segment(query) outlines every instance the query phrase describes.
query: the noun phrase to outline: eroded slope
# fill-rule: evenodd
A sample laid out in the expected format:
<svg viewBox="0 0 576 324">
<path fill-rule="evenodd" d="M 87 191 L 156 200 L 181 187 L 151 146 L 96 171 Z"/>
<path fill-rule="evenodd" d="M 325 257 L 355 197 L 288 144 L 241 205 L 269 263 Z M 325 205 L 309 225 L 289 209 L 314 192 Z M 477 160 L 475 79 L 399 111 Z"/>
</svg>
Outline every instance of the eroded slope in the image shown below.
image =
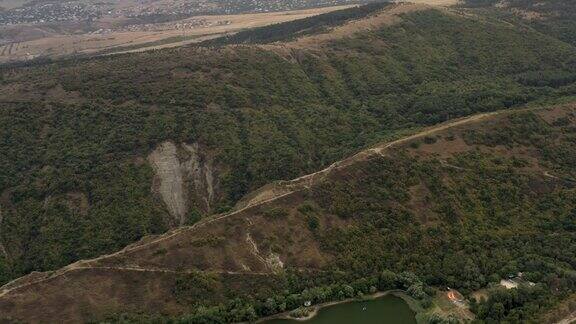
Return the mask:
<svg viewBox="0 0 576 324">
<path fill-rule="evenodd" d="M 415 272 L 432 285 L 447 285 L 466 291 L 479 289 L 510 267 L 529 273 L 536 271 L 539 262 L 545 262 L 548 271 L 573 271 L 574 252 L 571 214 L 576 206 L 573 138 L 576 127 L 576 106 L 571 104 L 555 108 L 480 115 L 438 126 L 395 142 L 381 144 L 313 174 L 274 185 L 281 187 L 262 200 L 246 201 L 243 207 L 233 212 L 204 219 L 192 226 L 179 228 L 161 236 L 147 238 L 117 253 L 79 262 L 52 273 L 34 274 L 2 287 L 0 294 L 0 311 L 6 320 L 47 321 L 64 318 L 74 321 L 92 319 L 121 312 L 162 314 L 195 318 L 198 305 L 232 305 L 227 302 L 236 298 L 235 305 L 251 306 L 258 317 L 282 310 L 262 308 L 259 303 L 320 284 L 334 283 L 345 278 L 358 278 L 386 270 Z M 564 280 L 563 286 L 555 286 L 556 278 L 536 277 L 538 281 L 550 287 L 551 302 L 574 287 L 574 282 Z M 236 320 L 250 319 L 250 311 Z"/>
<path fill-rule="evenodd" d="M 406 5 L 394 5 L 309 37 L 323 36 L 348 28 L 346 32 L 317 46 L 249 45 L 206 48 L 184 48 L 86 60 L 57 62 L 20 68 L 4 67 L 0 74 L 0 204 L 2 211 L 1 240 L 6 252 L 0 255 L 0 282 L 4 283 L 31 272 L 58 269 L 75 261 L 113 252 L 147 235 L 160 234 L 181 223 L 192 224 L 203 215 L 228 211 L 240 200 L 239 208 L 281 195 L 328 175 L 325 171 L 309 177 L 304 175 L 325 167 L 357 151 L 405 130 L 424 127 L 467 115 L 521 106 L 528 102 L 576 94 L 574 78 L 576 50 L 572 46 L 532 30 L 456 10 Z M 190 260 L 207 269 L 217 269 L 229 261 L 233 270 L 263 267 L 262 259 L 279 266 L 278 259 L 263 246 L 258 235 L 250 232 L 252 244 L 247 244 L 247 232 L 238 241 L 248 249 L 241 262 L 231 262 L 229 257 Z M 176 147 L 163 179 L 147 158 L 167 142 Z M 322 256 L 310 260 L 322 265 L 330 258 L 310 242 L 310 253 Z M 300 177 L 300 181 L 256 190 L 267 183 Z"/>
</svg>

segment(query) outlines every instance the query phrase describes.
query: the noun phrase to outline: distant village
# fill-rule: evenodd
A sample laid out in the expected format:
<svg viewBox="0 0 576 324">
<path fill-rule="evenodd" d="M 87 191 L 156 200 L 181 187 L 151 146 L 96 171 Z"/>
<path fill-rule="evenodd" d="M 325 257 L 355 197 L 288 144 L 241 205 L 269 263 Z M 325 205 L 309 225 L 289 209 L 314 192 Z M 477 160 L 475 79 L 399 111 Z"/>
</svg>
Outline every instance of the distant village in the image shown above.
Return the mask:
<svg viewBox="0 0 576 324">
<path fill-rule="evenodd" d="M 117 8 L 109 2 L 62 1 L 44 2 L 9 10 L 0 11 L 0 25 L 37 24 L 68 22 L 89 22 L 104 17 L 115 18 L 119 17 L 138 18 L 147 23 L 157 23 L 157 20 L 167 21 L 185 18 L 197 15 L 214 15 L 248 13 L 252 12 L 256 13 L 282 11 L 327 6 L 361 3 L 368 2 L 364 0 L 175 0 L 169 5 L 158 5 L 154 4 L 136 5 L 123 8 Z"/>
<path fill-rule="evenodd" d="M 155 24 L 145 24 L 129 25 L 113 29 L 98 29 L 89 33 L 95 35 L 102 34 L 106 34 L 114 32 L 125 32 L 148 31 L 156 32 L 160 31 L 175 30 L 182 30 L 182 31 L 195 29 L 198 28 L 204 28 L 216 26 L 220 26 L 229 25 L 232 23 L 230 20 L 212 21 L 202 18 L 198 19 L 193 19 L 185 21 L 180 21 L 167 23 Z"/>
<path fill-rule="evenodd" d="M 0 25 L 35 24 L 75 21 L 88 21 L 101 17 L 98 6 L 87 5 L 79 2 L 56 2 L 54 3 L 44 3 L 31 6 L 27 6 L 4 11 L 0 11 Z"/>
</svg>

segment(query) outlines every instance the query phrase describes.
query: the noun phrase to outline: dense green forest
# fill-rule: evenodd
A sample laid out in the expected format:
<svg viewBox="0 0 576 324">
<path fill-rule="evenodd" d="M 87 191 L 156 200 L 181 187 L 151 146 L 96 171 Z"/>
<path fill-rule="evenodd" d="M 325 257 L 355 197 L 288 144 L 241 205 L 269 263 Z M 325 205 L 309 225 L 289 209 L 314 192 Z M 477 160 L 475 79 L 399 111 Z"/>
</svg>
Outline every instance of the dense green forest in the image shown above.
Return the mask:
<svg viewBox="0 0 576 324">
<path fill-rule="evenodd" d="M 0 257 L 0 283 L 33 271 L 54 269 L 75 261 L 119 249 L 145 235 L 164 232 L 168 227 L 166 207 L 151 191 L 153 171 L 144 158 L 159 143 L 168 140 L 178 143 L 197 143 L 214 157 L 219 185 L 218 201 L 212 212 L 226 211 L 246 193 L 274 180 L 289 179 L 315 170 L 402 130 L 411 129 L 474 113 L 517 107 L 530 102 L 575 95 L 576 50 L 572 45 L 535 31 L 519 29 L 508 24 L 433 10 L 405 13 L 400 23 L 325 43 L 321 50 L 293 49 L 287 57 L 284 52 L 252 46 L 205 47 L 173 49 L 119 56 L 65 61 L 21 67 L 3 67 L 0 73 L 1 100 L 0 109 L 0 175 L 1 240 L 8 253 Z M 198 219 L 198 211 L 190 210 L 190 223 Z M 275 33 L 285 33 L 284 28 L 275 25 Z M 286 24 L 287 31 L 300 31 Z"/>
<path fill-rule="evenodd" d="M 574 217 L 576 212 L 576 148 L 573 144 L 576 134 L 576 113 L 573 105 L 567 114 L 554 117 L 554 113 L 522 112 L 487 121 L 469 129 L 450 131 L 416 140 L 382 157 L 358 163 L 336 172 L 304 194 L 305 202 L 280 202 L 268 207 L 270 222 L 285 222 L 285 231 L 291 231 L 289 217 L 307 218 L 308 230 L 320 244 L 321 250 L 332 257 L 331 263 L 319 271 L 304 272 L 289 268 L 264 284 L 258 278 L 245 290 L 226 292 L 226 303 L 218 300 L 219 288 L 228 284 L 222 277 L 197 274 L 174 280 L 172 296 L 191 308 L 185 315 L 169 317 L 141 312 L 109 315 L 110 320 L 132 322 L 214 323 L 248 321 L 261 317 L 298 308 L 306 300 L 318 303 L 349 298 L 392 289 L 402 289 L 424 308 L 430 308 L 437 289 L 456 288 L 471 300 L 471 309 L 477 316 L 476 323 L 540 323 L 543 314 L 576 291 L 576 254 Z M 523 285 L 516 289 L 496 288 L 500 279 L 519 273 L 534 285 Z M 459 152 L 441 155 L 420 155 L 435 145 L 447 150 L 454 145 L 464 148 Z M 270 232 L 267 237 L 274 250 L 284 255 L 286 247 L 278 233 Z M 427 323 L 451 323 L 425 310 L 420 316 Z M 470 293 L 492 286 L 484 299 L 475 302 Z M 348 225 L 335 227 L 327 225 L 336 217 Z M 546 176 L 545 170 L 551 170 L 555 177 Z M 516 155 L 510 152 L 530 152 Z M 206 302 L 198 302 L 200 295 Z"/>
<path fill-rule="evenodd" d="M 324 246 L 338 256 L 338 268 L 367 274 L 385 269 L 396 271 L 409 269 L 421 277 L 428 285 L 456 287 L 466 294 L 522 271 L 529 280 L 538 283 L 533 287 L 522 287 L 517 291 L 494 291 L 486 301 L 472 307 L 479 319 L 488 323 L 505 322 L 537 322 L 542 310 L 551 307 L 576 290 L 576 247 L 574 243 L 575 187 L 574 112 L 570 116 L 572 123 L 565 123 L 567 118 L 556 120 L 552 126 L 533 113 L 511 115 L 508 125 L 497 124 L 492 130 L 487 127 L 463 133 L 465 143 L 493 148 L 503 145 L 509 149 L 535 147 L 540 164 L 567 180 L 548 181 L 535 178 L 537 172 L 527 170 L 535 163 L 524 157 L 503 155 L 489 149 L 459 153 L 449 158 L 448 168 L 436 159 L 414 160 L 406 156 L 399 161 L 383 161 L 368 169 L 364 168 L 358 174 L 370 174 L 370 178 L 357 183 L 359 176 L 350 181 L 326 184 L 317 194 L 315 199 L 323 209 L 342 217 L 361 217 L 359 228 L 335 231 L 320 237 Z M 423 182 L 429 191 L 425 199 L 429 210 L 426 218 L 384 203 L 388 200 L 398 201 L 405 206 L 411 197 L 408 188 Z M 429 223 L 422 227 L 422 220 Z"/>
</svg>

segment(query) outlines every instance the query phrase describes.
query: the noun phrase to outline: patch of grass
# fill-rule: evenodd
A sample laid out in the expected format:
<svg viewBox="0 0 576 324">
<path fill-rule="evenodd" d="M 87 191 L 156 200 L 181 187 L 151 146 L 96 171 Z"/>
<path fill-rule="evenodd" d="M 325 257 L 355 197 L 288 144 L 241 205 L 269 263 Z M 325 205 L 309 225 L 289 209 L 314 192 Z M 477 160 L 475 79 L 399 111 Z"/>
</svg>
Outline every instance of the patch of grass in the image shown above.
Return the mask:
<svg viewBox="0 0 576 324">
<path fill-rule="evenodd" d="M 269 209 L 263 211 L 263 215 L 266 219 L 271 220 L 278 220 L 285 219 L 289 214 L 287 210 L 283 208 L 277 207 Z"/>
</svg>

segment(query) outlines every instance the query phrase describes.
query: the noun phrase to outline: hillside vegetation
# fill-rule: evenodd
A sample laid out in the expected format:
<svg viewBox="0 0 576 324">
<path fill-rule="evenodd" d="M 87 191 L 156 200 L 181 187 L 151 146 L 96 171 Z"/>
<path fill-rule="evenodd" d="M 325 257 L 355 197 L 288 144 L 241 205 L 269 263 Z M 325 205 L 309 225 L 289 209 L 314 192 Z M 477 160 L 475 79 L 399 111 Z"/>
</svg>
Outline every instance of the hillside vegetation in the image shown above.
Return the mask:
<svg viewBox="0 0 576 324">
<path fill-rule="evenodd" d="M 490 7 L 489 14 L 498 16 L 499 18 L 508 20 L 514 23 L 531 27 L 538 31 L 555 37 L 571 44 L 576 44 L 576 7 L 572 1 L 560 0 L 547 0 L 543 1 L 521 0 L 465 0 L 464 5 L 469 7 L 485 9 Z"/>
<path fill-rule="evenodd" d="M 195 226 L 181 228 L 159 237 L 149 238 L 118 253 L 77 263 L 53 273 L 31 275 L 4 287 L 0 294 L 0 312 L 7 320 L 48 321 L 61 317 L 76 321 L 107 319 L 112 321 L 143 322 L 172 320 L 199 323 L 246 321 L 296 308 L 306 300 L 316 303 L 347 298 L 380 290 L 403 289 L 429 311 L 420 315 L 430 320 L 439 316 L 431 305 L 436 288 L 450 286 L 467 295 L 520 271 L 536 285 L 513 290 L 497 289 L 490 291 L 487 299 L 471 305 L 477 319 L 486 322 L 538 322 L 542 312 L 555 306 L 576 290 L 574 213 L 576 209 L 576 152 L 573 143 L 576 133 L 576 106 L 572 104 L 549 109 L 482 116 L 391 144 L 383 144 L 342 161 L 324 171 L 293 182 L 277 185 L 290 187 L 290 192 L 265 203 L 203 221 Z"/>
<path fill-rule="evenodd" d="M 177 224 L 161 193 L 162 181 L 147 157 L 165 142 L 174 144 L 173 166 L 185 177 L 179 181 L 188 189 L 184 224 L 193 224 L 206 215 L 230 210 L 243 195 L 272 181 L 290 179 L 319 169 L 368 145 L 409 130 L 476 113 L 512 108 L 536 101 L 550 100 L 576 94 L 576 50 L 572 45 L 545 34 L 479 16 L 461 15 L 454 11 L 409 5 L 394 5 L 383 8 L 372 6 L 377 19 L 387 20 L 390 8 L 410 6 L 395 24 L 380 24 L 343 38 L 337 38 L 311 49 L 280 44 L 182 48 L 121 56 L 59 62 L 23 67 L 4 66 L 0 74 L 0 233 L 0 283 L 32 272 L 55 269 L 76 261 L 117 250 L 149 234 L 160 234 Z M 271 27 L 267 40 L 279 39 L 274 34 L 295 30 L 291 24 Z M 328 251 L 343 244 L 335 234 L 320 241 Z M 351 258 L 333 263 L 351 266 L 358 255 L 347 256 Z M 325 200 L 316 202 L 326 208 Z M 229 238 L 228 230 L 220 235 Z M 368 266 L 363 273 L 375 270 Z"/>
</svg>

